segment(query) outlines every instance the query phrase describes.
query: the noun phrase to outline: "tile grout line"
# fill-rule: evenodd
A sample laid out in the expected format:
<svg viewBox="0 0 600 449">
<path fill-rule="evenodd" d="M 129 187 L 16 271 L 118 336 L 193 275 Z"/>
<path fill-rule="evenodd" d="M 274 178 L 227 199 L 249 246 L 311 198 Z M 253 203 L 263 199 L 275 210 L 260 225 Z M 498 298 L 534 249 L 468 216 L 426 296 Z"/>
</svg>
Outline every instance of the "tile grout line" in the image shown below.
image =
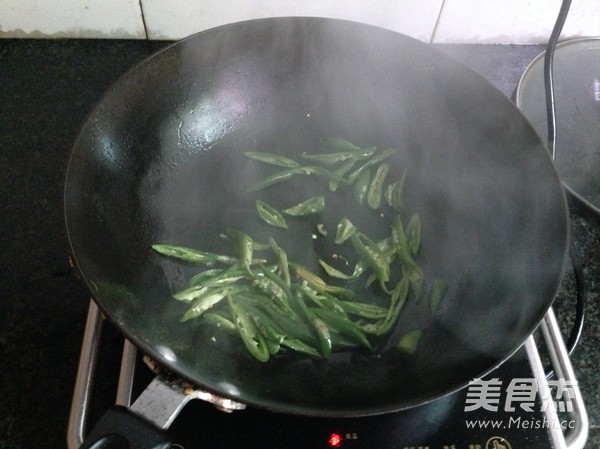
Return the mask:
<svg viewBox="0 0 600 449">
<path fill-rule="evenodd" d="M 149 40 L 148 30 L 147 27 L 144 12 L 143 4 L 143 0 L 138 0 L 141 15 L 142 23 L 144 31 L 145 40 Z"/>
<path fill-rule="evenodd" d="M 447 0 L 442 0 L 438 16 L 435 23 L 431 38 L 429 43 L 432 44 L 434 43 L 439 24 L 441 19 L 441 17 L 446 1 Z"/>
</svg>

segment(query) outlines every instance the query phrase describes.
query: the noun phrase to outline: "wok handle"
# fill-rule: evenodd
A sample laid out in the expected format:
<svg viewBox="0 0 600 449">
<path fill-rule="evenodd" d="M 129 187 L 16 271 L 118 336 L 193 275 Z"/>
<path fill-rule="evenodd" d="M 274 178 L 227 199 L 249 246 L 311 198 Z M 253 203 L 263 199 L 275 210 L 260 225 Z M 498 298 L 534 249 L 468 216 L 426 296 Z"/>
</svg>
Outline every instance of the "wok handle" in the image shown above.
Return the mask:
<svg viewBox="0 0 600 449">
<path fill-rule="evenodd" d="M 84 441 L 80 449 L 169 449 L 172 445 L 171 439 L 167 433 L 125 408 L 120 406 L 114 406 L 105 413 L 96 425 L 91 431 Z"/>
</svg>

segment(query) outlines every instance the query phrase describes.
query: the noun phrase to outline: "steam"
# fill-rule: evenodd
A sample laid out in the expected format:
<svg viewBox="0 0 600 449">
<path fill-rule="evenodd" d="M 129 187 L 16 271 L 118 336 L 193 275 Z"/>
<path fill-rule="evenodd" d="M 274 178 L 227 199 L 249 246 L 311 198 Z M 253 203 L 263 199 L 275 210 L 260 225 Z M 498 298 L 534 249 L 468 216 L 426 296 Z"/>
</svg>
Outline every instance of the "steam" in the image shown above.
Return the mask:
<svg viewBox="0 0 600 449">
<path fill-rule="evenodd" d="M 151 218 L 151 238 L 175 244 L 210 247 L 227 222 L 251 226 L 244 188 L 264 175 L 258 164 L 247 163 L 243 151 L 280 151 L 291 157 L 310 148 L 322 136 L 339 136 L 363 146 L 400 147 L 400 155 L 391 162 L 397 174 L 407 167 L 410 189 L 406 194 L 411 207 L 420 212 L 425 225 L 423 257 L 432 273 L 449 281 L 452 289 L 443 313 L 431 325 L 451 337 L 456 345 L 493 358 L 509 355 L 506 340 L 519 344 L 540 320 L 557 288 L 563 266 L 567 226 L 563 194 L 550 162 L 538 138 L 507 98 L 480 78 L 417 41 L 374 28 L 320 20 L 283 19 L 243 23 L 203 33 L 163 52 L 162 74 L 154 90 L 147 90 L 147 108 L 155 113 L 147 141 L 148 151 L 158 153 L 147 166 L 139 192 L 143 213 Z"/>
</svg>

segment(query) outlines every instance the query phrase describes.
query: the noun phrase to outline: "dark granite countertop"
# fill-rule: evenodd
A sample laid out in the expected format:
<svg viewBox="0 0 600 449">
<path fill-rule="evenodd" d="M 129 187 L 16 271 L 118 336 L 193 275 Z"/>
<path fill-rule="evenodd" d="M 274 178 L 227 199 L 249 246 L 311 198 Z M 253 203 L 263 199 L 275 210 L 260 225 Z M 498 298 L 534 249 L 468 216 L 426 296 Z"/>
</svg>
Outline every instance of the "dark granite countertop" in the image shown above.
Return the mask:
<svg viewBox="0 0 600 449">
<path fill-rule="evenodd" d="M 0 40 L 0 364 L 0 449 L 60 448 L 66 446 L 65 437 L 72 391 L 88 302 L 88 293 L 69 267 L 67 242 L 62 209 L 63 182 L 71 145 L 84 118 L 106 88 L 131 66 L 168 43 L 145 41 L 95 40 Z M 588 317 L 581 342 L 572 359 L 586 402 L 592 428 L 587 448 L 600 448 L 600 348 L 600 309 L 598 285 L 600 281 L 600 221 L 573 206 L 573 238 L 586 275 L 589 290 Z M 439 48 L 472 66 L 509 96 L 527 64 L 544 49 L 538 46 L 488 45 L 446 45 Z M 567 272 L 563 289 L 555 302 L 562 326 L 567 329 L 572 319 L 572 276 Z"/>
</svg>

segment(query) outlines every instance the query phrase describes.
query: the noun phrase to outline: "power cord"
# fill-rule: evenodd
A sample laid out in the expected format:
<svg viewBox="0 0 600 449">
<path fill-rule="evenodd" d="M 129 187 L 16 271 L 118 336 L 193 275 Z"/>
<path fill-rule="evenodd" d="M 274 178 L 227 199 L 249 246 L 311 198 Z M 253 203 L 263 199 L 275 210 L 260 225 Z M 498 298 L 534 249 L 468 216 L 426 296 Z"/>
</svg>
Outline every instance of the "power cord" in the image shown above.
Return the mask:
<svg viewBox="0 0 600 449">
<path fill-rule="evenodd" d="M 561 6 L 558 16 L 551 33 L 545 53 L 544 62 L 544 80 L 548 136 L 548 148 L 553 161 L 556 159 L 556 145 L 557 137 L 556 114 L 556 108 L 554 90 L 554 78 L 553 65 L 555 49 L 559 39 L 571 5 L 571 0 L 563 0 Z M 577 294 L 576 311 L 575 317 L 572 329 L 566 344 L 567 350 L 570 356 L 572 354 L 580 339 L 582 332 L 585 319 L 585 308 L 586 298 L 583 271 L 574 250 L 573 245 L 570 245 L 569 254 L 574 274 Z M 551 369 L 546 369 L 546 377 L 550 378 L 554 377 L 554 371 Z"/>
</svg>

